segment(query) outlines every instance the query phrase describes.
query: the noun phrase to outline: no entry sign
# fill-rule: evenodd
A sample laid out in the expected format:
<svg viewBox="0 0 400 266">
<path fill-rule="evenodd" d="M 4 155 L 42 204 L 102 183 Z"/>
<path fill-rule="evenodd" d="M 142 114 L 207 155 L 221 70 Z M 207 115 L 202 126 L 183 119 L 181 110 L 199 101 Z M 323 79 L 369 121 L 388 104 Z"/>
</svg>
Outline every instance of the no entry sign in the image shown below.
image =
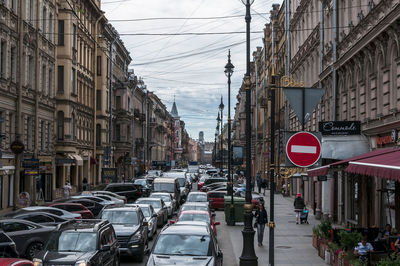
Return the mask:
<svg viewBox="0 0 400 266">
<path fill-rule="evenodd" d="M 295 165 L 299 167 L 308 167 L 314 164 L 319 160 L 321 153 L 321 144 L 318 138 L 313 134 L 309 132 L 298 132 L 291 136 L 288 140 L 286 144 L 286 154 L 289 160 Z"/>
</svg>

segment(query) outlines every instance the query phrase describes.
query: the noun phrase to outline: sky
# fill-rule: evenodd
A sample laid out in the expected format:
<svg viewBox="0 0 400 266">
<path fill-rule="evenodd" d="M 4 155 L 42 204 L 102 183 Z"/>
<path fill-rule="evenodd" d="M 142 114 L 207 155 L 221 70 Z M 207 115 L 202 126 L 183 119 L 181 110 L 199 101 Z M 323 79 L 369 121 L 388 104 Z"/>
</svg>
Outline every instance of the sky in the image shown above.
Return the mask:
<svg viewBox="0 0 400 266">
<path fill-rule="evenodd" d="M 144 80 L 148 90 L 155 92 L 170 112 L 175 97 L 179 115 L 185 123 L 187 131 L 192 138 L 197 139 L 200 131 L 204 131 L 205 141 L 214 141 L 214 137 L 217 120 L 218 108 L 222 94 L 224 105 L 224 123 L 227 122 L 228 108 L 228 93 L 227 78 L 224 73 L 224 68 L 227 62 L 228 49 L 231 49 L 231 60 L 235 68 L 232 76 L 231 93 L 231 117 L 234 118 L 234 108 L 237 102 L 236 97 L 246 71 L 246 40 L 245 7 L 241 0 L 102 0 L 101 7 L 109 21 L 117 30 L 132 58 L 131 68 L 133 68 L 136 75 Z M 251 54 L 258 46 L 262 46 L 262 32 L 269 20 L 272 3 L 276 3 L 281 1 L 255 0 L 251 8 L 252 19 L 251 24 Z M 220 34 L 229 32 L 234 34 Z"/>
</svg>

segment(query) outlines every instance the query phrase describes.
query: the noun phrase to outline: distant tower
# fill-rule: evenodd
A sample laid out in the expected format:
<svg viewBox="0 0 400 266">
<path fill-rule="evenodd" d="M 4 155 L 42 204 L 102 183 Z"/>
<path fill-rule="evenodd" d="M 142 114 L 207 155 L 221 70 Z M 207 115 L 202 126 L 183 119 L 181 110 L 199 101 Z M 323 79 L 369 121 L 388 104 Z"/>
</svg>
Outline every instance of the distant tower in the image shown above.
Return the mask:
<svg viewBox="0 0 400 266">
<path fill-rule="evenodd" d="M 204 137 L 204 133 L 205 132 L 201 131 L 199 133 L 199 139 L 200 155 L 200 161 L 203 165 L 204 163 L 204 156 L 205 146 Z"/>
<path fill-rule="evenodd" d="M 173 145 L 174 159 L 177 163 L 181 158 L 181 155 L 183 151 L 181 144 L 182 144 L 182 136 L 180 118 L 176 105 L 175 98 L 173 104 L 173 105 L 170 113 L 173 119 L 174 127 L 174 132 L 173 134 L 174 138 Z"/>
<path fill-rule="evenodd" d="M 200 143 L 204 143 L 204 133 L 205 132 L 201 131 L 199 133 L 199 141 Z"/>
</svg>

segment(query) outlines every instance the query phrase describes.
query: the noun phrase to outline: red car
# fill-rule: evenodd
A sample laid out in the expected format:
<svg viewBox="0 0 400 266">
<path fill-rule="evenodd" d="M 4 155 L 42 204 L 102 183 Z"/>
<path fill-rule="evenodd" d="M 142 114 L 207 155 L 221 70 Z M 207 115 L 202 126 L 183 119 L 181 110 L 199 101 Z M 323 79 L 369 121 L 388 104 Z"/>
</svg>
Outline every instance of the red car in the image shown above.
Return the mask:
<svg viewBox="0 0 400 266">
<path fill-rule="evenodd" d="M 53 203 L 55 204 L 51 204 L 50 207 L 54 207 L 56 208 L 65 210 L 70 212 L 73 213 L 81 214 L 83 220 L 84 219 L 94 219 L 94 216 L 92 212 L 86 207 L 79 203 Z"/>
<path fill-rule="evenodd" d="M 215 236 L 217 235 L 216 226 L 216 225 L 220 225 L 220 222 L 215 221 L 214 223 L 213 218 L 213 217 L 209 212 L 205 211 L 195 211 L 189 210 L 191 211 L 182 211 L 179 215 L 176 221 L 171 220 L 170 223 L 173 224 L 176 222 L 181 221 L 195 221 L 206 222 L 210 224 L 212 229 Z"/>
<path fill-rule="evenodd" d="M 210 203 L 210 208 L 213 209 L 224 209 L 224 196 L 228 195 L 227 194 L 227 191 L 211 191 L 207 193 Z"/>
<path fill-rule="evenodd" d="M 25 259 L 13 258 L 0 258 L 0 265 L 3 266 L 34 266 L 34 264 L 30 261 Z"/>
</svg>

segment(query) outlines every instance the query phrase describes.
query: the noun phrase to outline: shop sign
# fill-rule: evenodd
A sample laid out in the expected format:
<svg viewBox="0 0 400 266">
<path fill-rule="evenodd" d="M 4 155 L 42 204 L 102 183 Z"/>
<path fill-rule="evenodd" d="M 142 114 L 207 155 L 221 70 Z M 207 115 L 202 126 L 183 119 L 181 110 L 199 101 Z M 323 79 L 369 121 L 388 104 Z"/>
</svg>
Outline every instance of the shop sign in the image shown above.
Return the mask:
<svg viewBox="0 0 400 266">
<path fill-rule="evenodd" d="M 39 168 L 39 159 L 36 159 L 32 158 L 30 159 L 24 159 L 22 162 L 22 167 L 31 169 L 35 169 Z"/>
<path fill-rule="evenodd" d="M 326 175 L 324 176 L 318 176 L 318 181 L 327 181 L 327 176 Z"/>
<path fill-rule="evenodd" d="M 115 168 L 102 168 L 102 177 L 103 183 L 110 183 L 112 181 L 116 181 L 117 179 L 117 169 Z"/>
<path fill-rule="evenodd" d="M 393 138 L 392 134 L 388 135 L 382 136 L 377 136 L 376 138 L 376 142 L 378 146 L 384 145 L 386 144 L 390 144 L 394 142 L 393 139 Z"/>
<path fill-rule="evenodd" d="M 14 154 L 19 154 L 23 152 L 24 150 L 24 145 L 21 141 L 17 140 L 16 140 L 11 143 L 10 148 Z"/>
<path fill-rule="evenodd" d="M 52 162 L 52 158 L 54 157 L 50 156 L 38 156 L 39 161 L 42 163 L 50 163 Z"/>
<path fill-rule="evenodd" d="M 56 159 L 56 164 L 59 165 L 69 164 L 73 164 L 75 163 L 75 159 L 65 158 L 61 158 L 63 159 Z"/>
<path fill-rule="evenodd" d="M 152 161 L 152 165 L 155 166 L 166 166 L 166 162 L 164 161 Z"/>
<path fill-rule="evenodd" d="M 41 165 L 40 167 L 39 165 L 39 170 L 42 171 L 51 171 L 51 166 L 47 165 Z"/>
<path fill-rule="evenodd" d="M 30 170 L 26 170 L 24 171 L 25 175 L 38 175 L 39 173 L 40 172 L 36 169 L 28 169 Z"/>
<path fill-rule="evenodd" d="M 319 122 L 319 131 L 320 131 L 322 135 L 359 135 L 361 132 L 361 125 L 360 121 L 322 121 L 324 122 Z"/>
</svg>

